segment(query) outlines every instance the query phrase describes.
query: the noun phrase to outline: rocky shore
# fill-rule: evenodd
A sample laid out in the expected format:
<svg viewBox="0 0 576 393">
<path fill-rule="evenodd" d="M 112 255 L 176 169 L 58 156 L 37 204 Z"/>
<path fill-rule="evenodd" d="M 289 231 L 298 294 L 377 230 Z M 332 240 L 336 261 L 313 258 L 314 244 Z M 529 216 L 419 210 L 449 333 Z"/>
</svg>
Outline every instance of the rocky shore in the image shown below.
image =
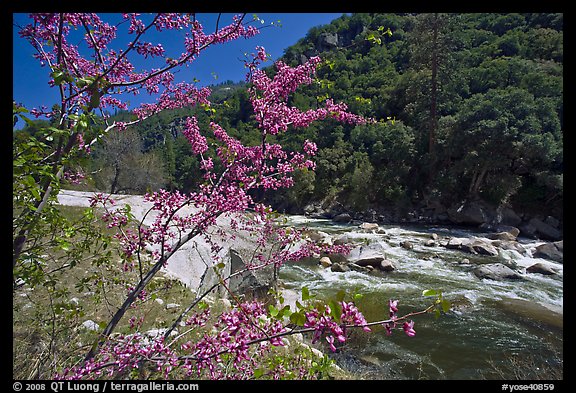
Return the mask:
<svg viewBox="0 0 576 393">
<path fill-rule="evenodd" d="M 313 218 L 330 219 L 338 223 L 354 223 L 369 222 L 383 225 L 406 224 L 429 224 L 469 226 L 481 230 L 501 232 L 508 227 L 516 227 L 519 231 L 518 235 L 526 238 L 553 241 L 563 240 L 563 218 L 560 212 L 557 217 L 549 215 L 518 213 L 509 207 L 502 207 L 496 208 L 485 202 L 479 201 L 463 201 L 448 207 L 436 201 L 430 201 L 403 212 L 393 209 L 388 210 L 384 209 L 379 210 L 371 209 L 361 212 L 351 210 L 337 202 L 327 204 L 319 202 L 311 203 L 304 207 L 303 214 Z"/>
</svg>

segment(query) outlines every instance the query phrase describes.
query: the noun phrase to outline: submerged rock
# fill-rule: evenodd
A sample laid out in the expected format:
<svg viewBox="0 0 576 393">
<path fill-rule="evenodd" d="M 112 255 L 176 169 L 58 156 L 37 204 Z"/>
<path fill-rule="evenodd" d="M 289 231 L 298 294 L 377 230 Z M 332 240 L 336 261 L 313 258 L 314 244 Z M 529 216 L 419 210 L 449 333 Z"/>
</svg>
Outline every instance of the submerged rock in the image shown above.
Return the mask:
<svg viewBox="0 0 576 393">
<path fill-rule="evenodd" d="M 505 311 L 516 315 L 530 321 L 538 321 L 557 328 L 563 328 L 563 308 L 550 305 L 546 306 L 535 302 L 516 298 L 508 298 L 497 302 L 496 305 Z"/>
</svg>

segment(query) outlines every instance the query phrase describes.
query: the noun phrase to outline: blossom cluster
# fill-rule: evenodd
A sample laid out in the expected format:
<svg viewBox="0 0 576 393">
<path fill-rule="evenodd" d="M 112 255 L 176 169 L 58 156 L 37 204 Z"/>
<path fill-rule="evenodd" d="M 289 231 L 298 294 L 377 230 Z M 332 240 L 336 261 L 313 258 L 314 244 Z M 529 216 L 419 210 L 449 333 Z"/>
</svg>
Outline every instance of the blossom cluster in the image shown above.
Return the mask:
<svg viewBox="0 0 576 393">
<path fill-rule="evenodd" d="M 398 300 L 394 300 L 390 299 L 389 302 L 389 321 L 387 321 L 382 324 L 385 329 L 387 335 L 392 335 L 392 329 L 396 328 L 397 324 L 396 320 L 398 319 L 397 315 L 398 309 Z M 414 321 L 410 320 L 403 323 L 402 328 L 408 337 L 414 337 L 416 333 L 414 329 Z"/>
<path fill-rule="evenodd" d="M 211 379 L 221 379 L 225 374 L 227 378 L 245 378 L 251 376 L 251 372 L 258 363 L 259 358 L 255 354 L 261 356 L 270 350 L 270 346 L 283 346 L 285 342 L 280 338 L 274 336 L 287 330 L 280 321 L 272 321 L 266 318 L 266 310 L 262 303 L 254 301 L 241 303 L 231 310 L 223 313 L 214 325 L 214 334 L 204 334 L 202 338 L 194 342 L 188 342 L 182 345 L 182 349 L 193 356 L 185 357 L 184 367 L 189 375 L 202 376 L 206 371 Z M 225 355 L 228 359 L 232 355 L 230 367 L 222 367 Z M 268 340 L 263 340 L 268 337 L 272 337 Z"/>
<path fill-rule="evenodd" d="M 119 335 L 108 341 L 102 348 L 98 357 L 90 359 L 78 366 L 65 368 L 62 373 L 54 376 L 54 379 L 66 379 L 70 380 L 89 379 L 93 379 L 105 377 L 109 378 L 131 370 L 141 368 L 142 360 L 153 361 L 156 365 L 156 370 L 161 372 L 166 378 L 172 370 L 179 365 L 179 360 L 175 353 L 166 345 L 163 337 L 152 339 L 140 333 L 135 333 L 128 335 Z"/>
<path fill-rule="evenodd" d="M 256 120 L 265 135 L 274 135 L 286 131 L 290 125 L 297 127 L 307 127 L 314 121 L 332 118 L 345 123 L 354 124 L 363 124 L 367 122 L 373 122 L 373 119 L 369 119 L 347 112 L 347 105 L 343 103 L 336 104 L 328 98 L 324 107 L 313 110 L 302 111 L 294 106 L 288 107 L 286 98 L 300 86 L 312 83 L 316 68 L 321 62 L 320 57 L 311 57 L 307 62 L 296 67 L 291 67 L 279 60 L 276 64 L 276 73 L 271 80 L 263 70 L 257 69 L 258 59 L 262 58 L 263 48 L 260 48 L 258 56 L 250 65 L 252 86 L 249 90 L 250 98 L 253 106 Z"/>
<path fill-rule="evenodd" d="M 75 82 L 61 84 L 62 96 L 61 108 L 69 110 L 89 104 L 93 91 L 90 87 L 103 87 L 98 107 L 102 109 L 128 109 L 126 101 L 116 98 L 126 94 L 138 95 L 142 89 L 150 94 L 161 94 L 159 99 L 152 103 L 145 103 L 133 111 L 140 120 L 166 109 L 180 108 L 200 103 L 208 105 L 209 88 L 198 89 L 193 83 L 176 83 L 172 68 L 186 66 L 194 62 L 200 53 L 212 45 L 222 44 L 241 38 L 250 38 L 259 33 L 258 29 L 244 22 L 242 14 L 234 16 L 230 22 L 209 33 L 193 14 L 168 13 L 145 16 L 135 13 L 121 14 L 126 24 L 108 23 L 95 13 L 37 13 L 29 15 L 33 22 L 19 29 L 19 36 L 27 40 L 36 50 L 35 56 L 43 66 L 48 66 L 54 74 L 64 75 L 66 80 Z M 144 41 L 145 33 L 152 29 L 159 31 L 175 30 L 184 33 L 181 52 L 168 54 L 163 43 Z M 143 57 L 164 59 L 165 67 L 138 72 L 131 52 Z M 132 39 L 126 47 L 112 47 L 120 26 L 127 26 L 127 33 Z M 53 111 L 44 108 L 32 110 L 35 115 L 54 115 Z M 77 82 L 93 80 L 90 86 Z M 49 83 L 54 87 L 58 82 L 54 79 Z"/>
<path fill-rule="evenodd" d="M 63 178 L 72 184 L 80 184 L 82 180 L 86 177 L 84 172 L 80 170 L 76 170 L 78 171 L 65 171 L 63 175 Z"/>
<path fill-rule="evenodd" d="M 336 352 L 335 337 L 339 343 L 343 343 L 347 340 L 346 333 L 346 329 L 349 325 L 362 327 L 363 331 L 370 332 L 371 330 L 368 326 L 365 318 L 355 305 L 351 302 L 343 301 L 339 303 L 342 311 L 338 323 L 334 318 L 332 310 L 328 305 L 324 306 L 320 312 L 317 308 L 305 313 L 306 320 L 304 324 L 304 328 L 314 328 L 314 333 L 312 343 L 317 342 L 323 334 L 326 334 L 325 338 L 333 352 Z"/>
</svg>

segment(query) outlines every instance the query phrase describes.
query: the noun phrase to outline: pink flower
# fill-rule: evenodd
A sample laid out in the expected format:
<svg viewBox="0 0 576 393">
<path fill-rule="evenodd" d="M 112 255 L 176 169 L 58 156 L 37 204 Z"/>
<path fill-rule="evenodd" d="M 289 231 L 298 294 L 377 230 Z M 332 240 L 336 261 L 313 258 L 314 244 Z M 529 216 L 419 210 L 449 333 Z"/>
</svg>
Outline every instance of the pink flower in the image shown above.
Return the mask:
<svg viewBox="0 0 576 393">
<path fill-rule="evenodd" d="M 336 352 L 336 347 L 334 345 L 334 337 L 331 335 L 330 335 L 326 337 L 327 342 L 328 341 L 330 348 L 332 352 Z"/>
<path fill-rule="evenodd" d="M 398 310 L 398 300 L 391 300 L 390 298 L 389 303 L 389 308 L 390 316 L 393 316 Z"/>
<path fill-rule="evenodd" d="M 412 320 L 408 322 L 404 322 L 403 327 L 404 332 L 410 337 L 416 336 L 415 335 L 416 333 L 414 329 L 413 330 L 414 322 Z"/>
</svg>

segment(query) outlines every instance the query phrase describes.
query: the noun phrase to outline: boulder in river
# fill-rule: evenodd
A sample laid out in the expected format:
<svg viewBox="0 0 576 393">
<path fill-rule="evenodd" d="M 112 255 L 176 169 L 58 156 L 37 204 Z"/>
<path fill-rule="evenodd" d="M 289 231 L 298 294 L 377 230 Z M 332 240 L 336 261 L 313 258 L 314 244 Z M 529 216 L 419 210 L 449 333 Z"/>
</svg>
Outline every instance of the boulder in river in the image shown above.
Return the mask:
<svg viewBox="0 0 576 393">
<path fill-rule="evenodd" d="M 545 243 L 537 246 L 533 254 L 533 257 L 548 259 L 558 262 L 563 263 L 563 241 L 556 242 L 550 243 Z"/>
<path fill-rule="evenodd" d="M 385 257 L 381 255 L 376 255 L 378 256 L 369 257 L 356 260 L 352 262 L 360 266 L 371 266 L 379 268 L 380 267 L 380 263 L 385 260 Z"/>
<path fill-rule="evenodd" d="M 515 241 L 520 231 L 516 229 L 516 231 L 505 231 L 494 233 L 488 234 L 486 237 L 489 239 L 495 240 L 510 241 Z"/>
<path fill-rule="evenodd" d="M 545 275 L 553 275 L 557 274 L 557 271 L 550 266 L 546 264 L 540 263 L 536 263 L 526 268 L 526 272 L 529 273 L 537 273 Z"/>
<path fill-rule="evenodd" d="M 348 223 L 352 221 L 352 218 L 350 214 L 346 213 L 342 213 L 337 215 L 332 219 L 332 220 L 337 223 Z"/>
<path fill-rule="evenodd" d="M 473 273 L 479 278 L 485 278 L 500 281 L 505 279 L 509 279 L 514 280 L 522 279 L 521 275 L 507 266 L 501 263 L 496 263 L 494 264 L 488 264 L 482 265 L 473 270 Z"/>
<path fill-rule="evenodd" d="M 498 251 L 493 245 L 486 241 L 482 240 L 478 238 L 452 238 L 446 243 L 445 247 L 449 249 L 457 249 L 466 252 L 474 254 L 478 254 L 492 256 L 498 256 Z"/>
<path fill-rule="evenodd" d="M 350 268 L 346 265 L 348 264 L 338 263 L 333 263 L 330 268 L 332 272 L 346 272 L 350 271 Z"/>
<path fill-rule="evenodd" d="M 536 302 L 523 299 L 513 298 L 509 298 L 496 302 L 496 306 L 511 314 L 516 315 L 528 321 L 538 321 L 552 327 L 563 329 L 563 309 L 560 307 L 547 304 L 540 304 Z"/>
<path fill-rule="evenodd" d="M 329 257 L 323 257 L 319 259 L 319 264 L 325 268 L 327 268 L 331 266 L 332 264 L 332 262 Z"/>
<path fill-rule="evenodd" d="M 395 266 L 394 265 L 390 260 L 385 259 L 381 261 L 378 267 L 381 270 L 386 272 L 390 272 L 395 270 Z"/>
<path fill-rule="evenodd" d="M 379 229 L 379 225 L 376 223 L 371 223 L 365 222 L 361 224 L 360 223 L 359 228 L 364 232 L 368 232 L 368 233 L 376 231 Z"/>
<path fill-rule="evenodd" d="M 413 245 L 410 241 L 406 240 L 404 242 L 403 240 L 400 244 L 401 247 L 407 250 L 409 250 L 413 249 L 414 246 Z"/>
</svg>

